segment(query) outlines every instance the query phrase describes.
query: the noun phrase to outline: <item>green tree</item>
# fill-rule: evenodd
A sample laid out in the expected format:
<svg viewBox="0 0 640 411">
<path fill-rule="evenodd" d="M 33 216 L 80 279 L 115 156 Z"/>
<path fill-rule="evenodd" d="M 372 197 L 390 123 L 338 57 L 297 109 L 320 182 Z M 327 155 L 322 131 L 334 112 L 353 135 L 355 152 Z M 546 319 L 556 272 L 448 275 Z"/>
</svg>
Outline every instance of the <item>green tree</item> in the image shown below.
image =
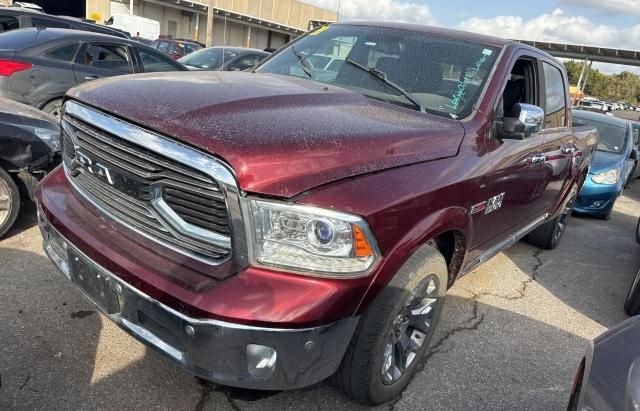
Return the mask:
<svg viewBox="0 0 640 411">
<path fill-rule="evenodd" d="M 631 72 L 627 71 L 617 74 L 605 74 L 596 69 L 590 70 L 585 70 L 585 77 L 587 72 L 589 72 L 586 85 L 584 88 L 585 94 L 601 99 L 615 101 L 624 101 L 628 103 L 637 103 L 640 99 L 640 76 Z M 576 86 L 578 82 L 584 62 L 568 61 L 564 63 L 568 76 L 570 84 Z"/>
</svg>

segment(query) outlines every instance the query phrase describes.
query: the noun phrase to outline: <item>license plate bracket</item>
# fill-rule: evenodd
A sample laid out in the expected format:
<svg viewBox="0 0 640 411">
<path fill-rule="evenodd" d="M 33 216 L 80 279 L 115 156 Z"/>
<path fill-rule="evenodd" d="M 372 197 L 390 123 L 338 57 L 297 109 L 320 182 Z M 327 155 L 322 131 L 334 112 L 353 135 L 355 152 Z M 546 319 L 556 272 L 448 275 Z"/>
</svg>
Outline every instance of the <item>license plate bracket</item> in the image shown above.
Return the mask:
<svg viewBox="0 0 640 411">
<path fill-rule="evenodd" d="M 69 249 L 69 261 L 71 277 L 72 282 L 77 286 L 105 311 L 109 314 L 114 314 L 120 312 L 120 305 L 118 296 L 113 289 L 113 280 L 90 263 L 81 255 L 73 250 Z"/>
</svg>

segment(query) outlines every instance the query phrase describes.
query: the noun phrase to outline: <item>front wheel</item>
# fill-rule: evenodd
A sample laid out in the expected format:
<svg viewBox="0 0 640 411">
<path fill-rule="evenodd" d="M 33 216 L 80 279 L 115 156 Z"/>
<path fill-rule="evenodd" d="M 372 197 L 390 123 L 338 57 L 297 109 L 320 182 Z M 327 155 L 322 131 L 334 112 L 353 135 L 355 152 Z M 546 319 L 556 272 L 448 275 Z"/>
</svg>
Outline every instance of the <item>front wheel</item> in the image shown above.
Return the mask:
<svg viewBox="0 0 640 411">
<path fill-rule="evenodd" d="M 15 222 L 20 208 L 20 196 L 18 188 L 10 175 L 0 167 L 0 238 L 2 238 Z"/>
<path fill-rule="evenodd" d="M 640 314 L 640 269 L 639 269 L 629 290 L 625 302 L 624 307 L 625 311 L 628 315 L 633 316 Z"/>
<path fill-rule="evenodd" d="M 357 401 L 370 404 L 378 404 L 390 401 L 397 397 L 409 383 L 426 351 L 440 316 L 447 285 L 448 272 L 446 263 L 442 255 L 432 246 L 424 245 L 405 263 L 390 283 L 377 297 L 361 320 L 340 367 L 334 378 L 339 387 L 348 395 Z"/>
<path fill-rule="evenodd" d="M 57 99 L 51 101 L 45 105 L 41 110 L 53 116 L 59 121 L 61 118 L 62 103 L 63 99 Z"/>
</svg>

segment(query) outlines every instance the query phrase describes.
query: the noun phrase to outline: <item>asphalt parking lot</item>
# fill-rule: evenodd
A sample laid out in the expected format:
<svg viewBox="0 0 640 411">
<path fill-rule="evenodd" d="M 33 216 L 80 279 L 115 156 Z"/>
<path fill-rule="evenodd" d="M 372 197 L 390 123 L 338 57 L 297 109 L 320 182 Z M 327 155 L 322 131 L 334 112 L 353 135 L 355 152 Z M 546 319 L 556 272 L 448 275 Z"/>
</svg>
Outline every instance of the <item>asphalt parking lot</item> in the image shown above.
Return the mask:
<svg viewBox="0 0 640 411">
<path fill-rule="evenodd" d="M 425 367 L 415 378 L 402 397 L 379 409 L 565 409 L 574 373 L 589 340 L 627 317 L 622 307 L 625 294 L 640 261 L 640 247 L 634 239 L 635 224 L 640 212 L 640 181 L 636 181 L 620 198 L 610 221 L 574 217 L 560 246 L 554 251 L 541 251 L 522 242 L 458 281 L 450 291 L 439 328 L 430 349 Z M 0 245 L 0 409 L 164 409 L 187 410 L 360 409 L 359 405 L 352 403 L 327 383 L 292 392 L 257 392 L 217 386 L 200 381 L 142 345 L 106 320 L 65 281 L 43 254 L 40 235 L 29 210 L 22 215 L 18 225 Z"/>
</svg>

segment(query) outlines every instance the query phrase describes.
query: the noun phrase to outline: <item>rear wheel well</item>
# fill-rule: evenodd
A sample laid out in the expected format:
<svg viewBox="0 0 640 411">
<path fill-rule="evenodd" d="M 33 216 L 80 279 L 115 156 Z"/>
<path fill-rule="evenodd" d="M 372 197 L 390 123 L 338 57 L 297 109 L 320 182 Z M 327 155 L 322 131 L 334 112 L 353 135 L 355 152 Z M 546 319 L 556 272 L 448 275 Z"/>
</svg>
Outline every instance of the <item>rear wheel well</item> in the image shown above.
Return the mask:
<svg viewBox="0 0 640 411">
<path fill-rule="evenodd" d="M 466 244 L 464 234 L 458 230 L 451 230 L 439 234 L 431 239 L 428 243 L 436 248 L 444 257 L 448 268 L 448 287 L 452 286 L 461 269 L 466 249 Z"/>
</svg>

